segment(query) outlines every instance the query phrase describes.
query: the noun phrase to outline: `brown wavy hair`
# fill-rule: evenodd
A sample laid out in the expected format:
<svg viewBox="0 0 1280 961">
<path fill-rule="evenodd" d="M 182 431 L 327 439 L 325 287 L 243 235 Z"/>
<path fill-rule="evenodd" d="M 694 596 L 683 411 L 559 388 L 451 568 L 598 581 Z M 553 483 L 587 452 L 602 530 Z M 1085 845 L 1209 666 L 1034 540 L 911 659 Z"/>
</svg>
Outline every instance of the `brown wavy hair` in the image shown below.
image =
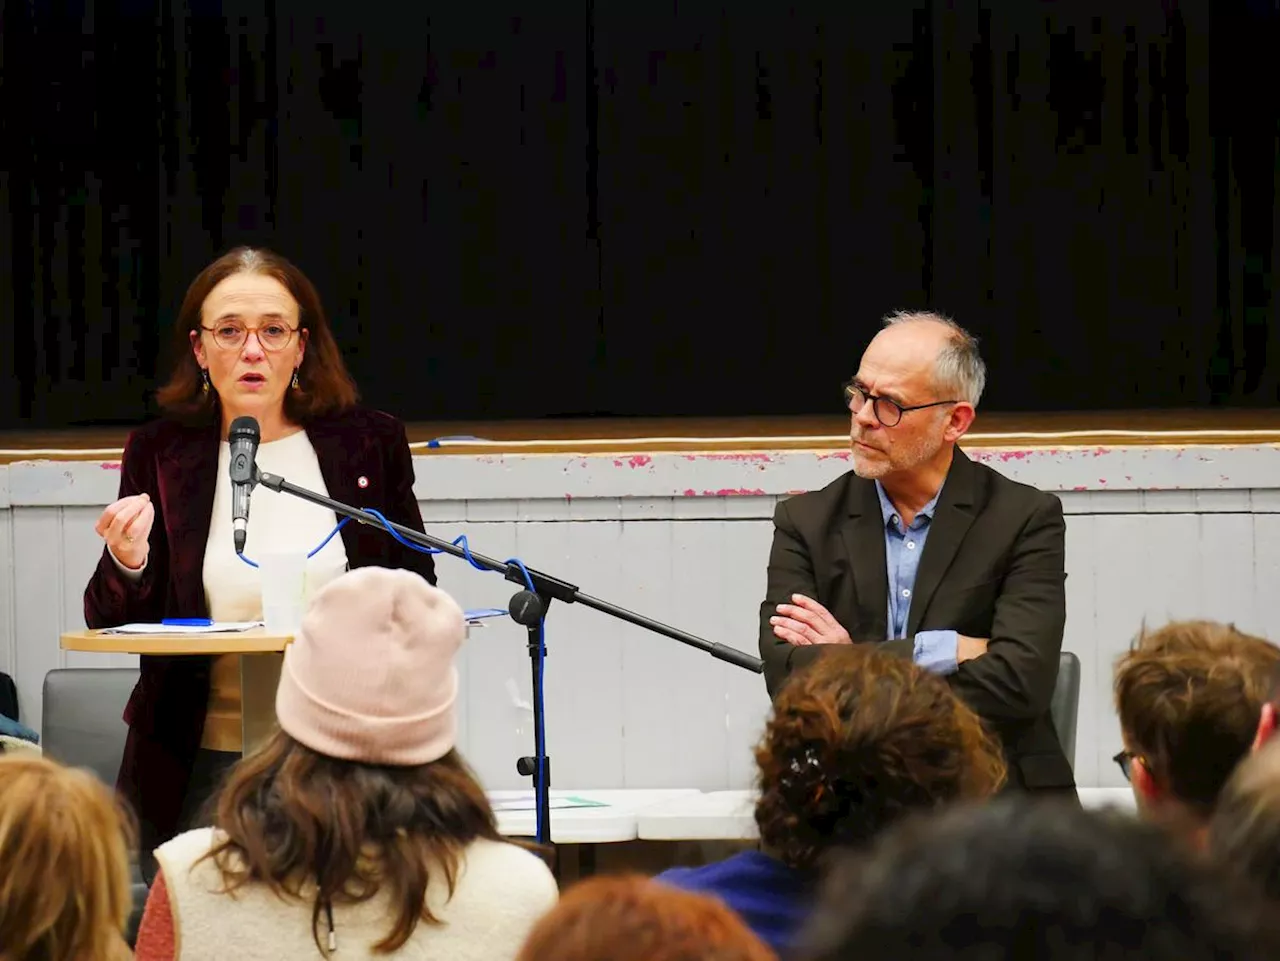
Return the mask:
<svg viewBox="0 0 1280 961">
<path fill-rule="evenodd" d="M 0 960 L 79 961 L 83 959 L 124 959 L 132 957 L 123 933 L 132 909 L 129 855 L 136 833 L 134 821 L 112 792 L 86 771 L 67 768 L 45 758 L 14 754 L 0 758 Z"/>
<path fill-rule="evenodd" d="M 236 247 L 205 267 L 191 283 L 183 300 L 172 334 L 173 370 L 167 383 L 158 390 L 156 400 L 161 409 L 180 420 L 202 423 L 211 421 L 217 408 L 217 391 L 203 392 L 201 371 L 191 348 L 190 334 L 201 332 L 201 310 L 211 290 L 227 278 L 242 272 L 272 277 L 286 288 L 299 305 L 299 338 L 306 332 L 306 350 L 298 371 L 299 389 L 285 391 L 284 413 L 292 423 L 303 424 L 312 418 L 341 412 L 357 403 L 359 393 L 346 367 L 332 333 L 316 288 L 300 269 L 280 255 L 264 248 Z"/>
<path fill-rule="evenodd" d="M 790 679 L 779 694 L 755 755 L 761 792 L 754 814 L 765 849 L 793 868 L 812 871 L 828 849 L 862 845 L 905 814 L 953 801 L 992 795 L 1003 785 L 1007 772 L 1000 747 L 977 715 L 953 693 L 944 679 L 906 660 L 885 654 L 869 643 L 833 648 Z"/>
<path fill-rule="evenodd" d="M 775 956 L 728 906 L 711 896 L 684 891 L 638 875 L 598 876 L 575 884 L 533 928 L 516 961 L 680 961 L 775 961 Z"/>
<path fill-rule="evenodd" d="M 319 934 L 324 904 L 366 902 L 384 890 L 391 901 L 394 920 L 386 937 L 375 946 L 377 952 L 394 952 L 405 945 L 420 922 L 439 923 L 425 901 L 431 871 L 441 871 L 452 897 L 466 847 L 478 839 L 503 841 L 486 795 L 471 770 L 454 750 L 428 765 L 405 767 L 371 765 L 326 757 L 279 730 L 263 748 L 235 765 L 217 799 L 214 823 L 224 836 L 204 857 L 213 859 L 223 876 L 225 894 L 253 882 L 266 884 L 277 895 L 303 902 L 302 887 L 315 884 L 312 912 L 313 937 L 323 956 L 329 956 Z"/>
<path fill-rule="evenodd" d="M 1232 625 L 1200 620 L 1174 622 L 1154 631 L 1141 630 L 1130 651 L 1118 659 L 1114 681 L 1115 702 L 1122 730 L 1153 779 L 1194 815 L 1207 817 L 1236 765 L 1251 749 L 1263 704 L 1270 698 L 1275 671 L 1280 662 L 1280 649 L 1261 638 L 1241 632 Z"/>
</svg>

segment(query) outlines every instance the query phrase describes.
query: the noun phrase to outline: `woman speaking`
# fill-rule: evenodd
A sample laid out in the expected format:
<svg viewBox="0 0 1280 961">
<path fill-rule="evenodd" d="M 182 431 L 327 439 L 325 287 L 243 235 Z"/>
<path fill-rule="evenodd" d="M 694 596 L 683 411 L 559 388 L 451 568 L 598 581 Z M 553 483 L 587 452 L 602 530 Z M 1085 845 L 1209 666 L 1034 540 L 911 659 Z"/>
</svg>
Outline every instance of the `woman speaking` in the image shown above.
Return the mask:
<svg viewBox="0 0 1280 961">
<path fill-rule="evenodd" d="M 335 343 L 313 284 L 289 261 L 264 249 L 235 248 L 198 274 L 186 293 L 175 327 L 177 367 L 157 397 L 165 416 L 132 432 L 123 451 L 119 499 L 106 508 L 95 527 L 106 547 L 85 592 L 85 620 L 90 629 L 173 618 L 260 620 L 263 611 L 258 571 L 235 553 L 232 536 L 228 430 L 233 419 L 252 415 L 260 426 L 259 468 L 342 502 L 382 512 L 388 519 L 420 531 L 424 528 L 413 489 L 414 474 L 404 426 L 389 415 L 357 406 L 357 393 Z M 151 850 L 189 826 L 242 750 L 238 656 L 141 656 L 141 676 L 123 714 L 129 731 L 116 787 L 138 814 L 143 871 L 152 877 Z M 436 584 L 432 556 L 404 547 L 384 531 L 351 522 L 325 543 L 337 523 L 334 511 L 258 486 L 253 501 L 249 546 L 308 553 L 307 588 L 313 592 L 348 568 L 371 566 L 409 569 Z"/>
</svg>

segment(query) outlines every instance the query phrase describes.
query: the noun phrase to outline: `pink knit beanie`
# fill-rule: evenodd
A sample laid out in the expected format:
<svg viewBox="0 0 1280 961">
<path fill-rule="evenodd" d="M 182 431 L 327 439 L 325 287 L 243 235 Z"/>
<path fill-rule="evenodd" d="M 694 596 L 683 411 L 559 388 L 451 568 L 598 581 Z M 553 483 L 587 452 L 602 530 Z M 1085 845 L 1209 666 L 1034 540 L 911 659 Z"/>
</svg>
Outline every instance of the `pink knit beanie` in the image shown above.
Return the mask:
<svg viewBox="0 0 1280 961">
<path fill-rule="evenodd" d="M 466 632 L 464 613 L 452 598 L 413 572 L 368 566 L 344 573 L 314 595 L 295 638 L 286 650 L 276 700 L 276 712 L 281 728 L 302 744 L 330 757 L 373 764 L 409 766 L 435 761 L 453 749 L 456 737 L 455 703 L 459 684 L 454 658 Z"/>
</svg>

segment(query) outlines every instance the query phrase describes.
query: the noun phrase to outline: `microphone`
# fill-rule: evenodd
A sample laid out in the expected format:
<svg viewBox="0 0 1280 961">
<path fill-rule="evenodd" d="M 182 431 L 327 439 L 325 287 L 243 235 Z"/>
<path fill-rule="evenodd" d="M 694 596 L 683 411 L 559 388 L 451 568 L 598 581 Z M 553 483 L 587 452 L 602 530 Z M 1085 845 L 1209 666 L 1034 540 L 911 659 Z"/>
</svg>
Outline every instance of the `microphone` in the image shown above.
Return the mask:
<svg viewBox="0 0 1280 961">
<path fill-rule="evenodd" d="M 260 439 L 260 428 L 255 418 L 248 416 L 237 417 L 231 424 L 229 431 L 230 455 L 230 476 L 232 484 L 232 505 L 234 546 L 237 553 L 242 555 L 246 541 L 251 492 L 257 481 L 256 454 Z"/>
</svg>

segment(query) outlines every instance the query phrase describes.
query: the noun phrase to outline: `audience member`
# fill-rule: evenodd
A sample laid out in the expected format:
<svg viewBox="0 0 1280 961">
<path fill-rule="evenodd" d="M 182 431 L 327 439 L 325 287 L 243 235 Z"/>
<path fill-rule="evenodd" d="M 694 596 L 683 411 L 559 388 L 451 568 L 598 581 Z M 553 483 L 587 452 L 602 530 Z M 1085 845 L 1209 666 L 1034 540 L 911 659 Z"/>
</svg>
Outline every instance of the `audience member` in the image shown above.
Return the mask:
<svg viewBox="0 0 1280 961">
<path fill-rule="evenodd" d="M 778 952 L 783 954 L 810 908 L 822 856 L 834 847 L 864 844 L 903 815 L 963 798 L 980 798 L 997 792 L 1006 778 L 1000 744 L 986 732 L 978 716 L 953 693 L 944 677 L 862 644 L 840 647 L 791 677 L 779 693 L 756 756 L 760 791 L 755 813 L 763 850 L 743 853 L 710 866 L 666 871 L 658 880 L 721 897 L 743 917 L 752 929 Z"/>
<path fill-rule="evenodd" d="M 1244 761 L 1237 769 L 1222 792 L 1208 828 L 1208 849 L 1211 855 L 1228 869 L 1252 880 L 1271 898 L 1280 901 L 1280 742 L 1270 742 Z"/>
<path fill-rule="evenodd" d="M 1280 719 L 1280 665 L 1272 674 L 1268 697 L 1261 710 L 1252 750 L 1258 750 L 1274 736 Z"/>
<path fill-rule="evenodd" d="M 1280 650 L 1266 640 L 1243 633 L 1233 626 L 1205 621 L 1174 622 L 1153 632 L 1143 631 L 1135 645 L 1117 664 L 1113 689 L 1125 748 L 1114 758 L 1132 784 L 1140 810 L 1198 844 L 1217 798 L 1234 768 L 1251 749 L 1274 671 L 1280 663 Z"/>
<path fill-rule="evenodd" d="M 1142 959 L 1146 961 L 1259 961 L 1280 957 L 1280 935 L 1274 910 L 1259 893 L 1177 845 L 1171 845 L 1163 828 L 1114 811 L 1087 811 L 1077 805 L 1006 797 L 982 806 L 964 805 L 886 833 L 870 857 L 846 856 L 826 880 L 820 904 L 803 936 L 800 957 L 807 961 L 1091 961 L 1098 959 Z"/>
<path fill-rule="evenodd" d="M 728 907 L 712 897 L 676 890 L 638 876 L 598 876 L 572 886 L 556 907 L 535 926 L 517 961 L 775 961 L 775 956 Z"/>
<path fill-rule="evenodd" d="M 6 961 L 112 961 L 132 957 L 123 934 L 132 908 L 129 869 L 129 851 L 134 827 L 109 790 L 88 772 L 63 767 L 45 758 L 12 754 L 0 758 L 0 959 Z"/>
<path fill-rule="evenodd" d="M 156 849 L 161 868 L 138 934 L 138 957 L 191 959 L 270 959 L 321 956 L 500 960 L 513 958 L 535 922 L 557 899 L 556 883 L 542 860 L 499 836 L 486 794 L 455 750 L 458 675 L 453 660 L 465 633 L 464 615 L 454 600 L 412 572 L 371 567 L 345 573 L 319 590 L 285 659 L 275 705 L 281 730 L 266 746 L 234 767 L 217 801 L 215 828 L 187 832 Z"/>
</svg>

